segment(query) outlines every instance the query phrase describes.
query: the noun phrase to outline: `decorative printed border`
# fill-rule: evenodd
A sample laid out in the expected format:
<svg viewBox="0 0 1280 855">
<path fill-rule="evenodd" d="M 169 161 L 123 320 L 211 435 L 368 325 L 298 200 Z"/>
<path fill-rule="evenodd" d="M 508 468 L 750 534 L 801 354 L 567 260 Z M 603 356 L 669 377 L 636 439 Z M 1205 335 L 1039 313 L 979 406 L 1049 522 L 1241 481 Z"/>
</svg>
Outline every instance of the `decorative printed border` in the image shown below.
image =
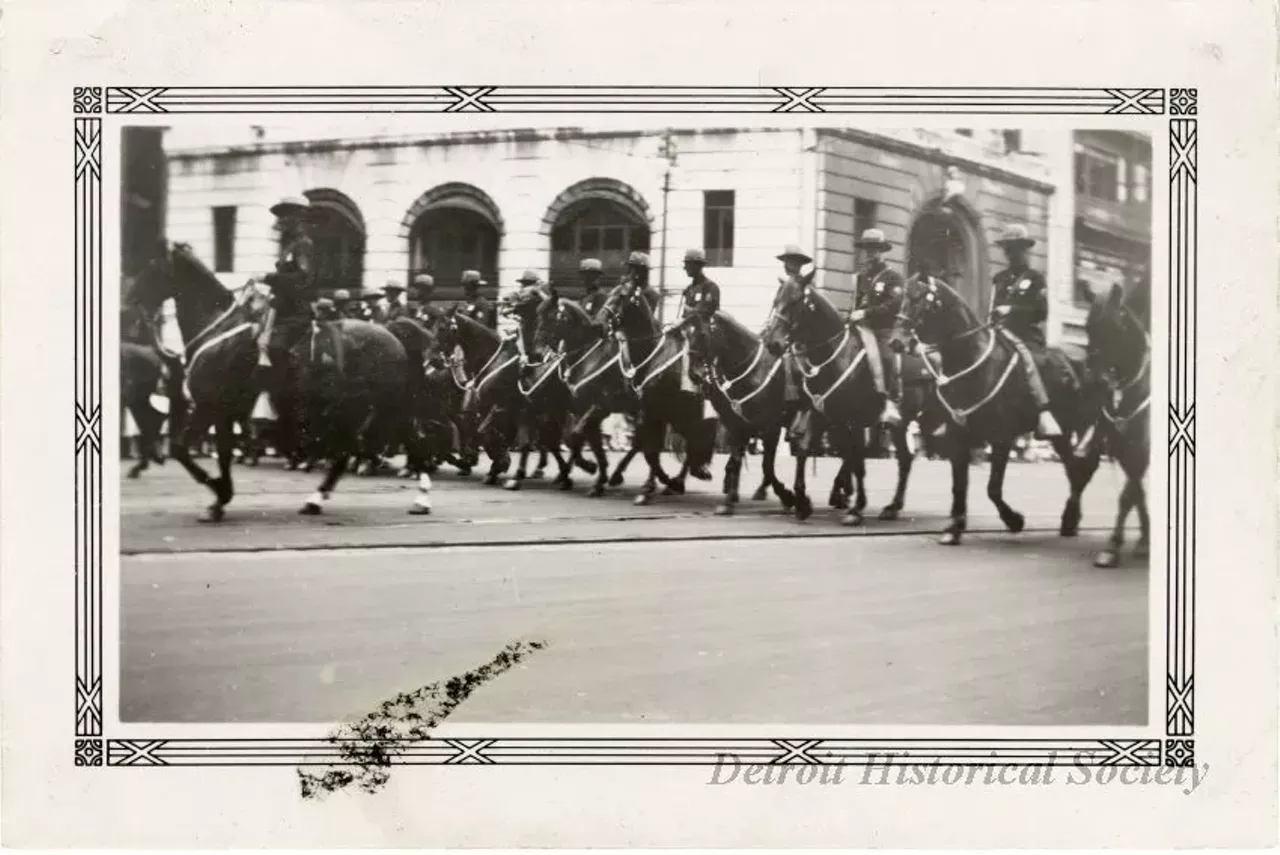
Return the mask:
<svg viewBox="0 0 1280 855">
<path fill-rule="evenodd" d="M 102 344 L 102 112 L 109 114 L 168 113 L 409 113 L 422 112 L 752 114 L 787 112 L 885 114 L 1022 115 L 1164 115 L 1168 107 L 1170 156 L 1169 239 L 1169 387 L 1167 671 L 1165 728 L 1145 739 L 914 739 L 904 740 L 790 739 L 572 738 L 438 739 L 406 743 L 393 762 L 406 764 L 715 765 L 728 754 L 743 762 L 774 764 L 908 765 L 938 763 L 965 765 L 1186 767 L 1194 765 L 1193 721 L 1195 516 L 1194 428 L 1196 332 L 1197 148 L 1197 90 L 1146 88 L 1086 89 L 1070 88 L 644 87 L 399 86 L 395 87 L 106 87 L 80 87 L 74 89 L 75 157 L 76 556 L 75 763 L 79 766 L 335 765 L 343 762 L 339 746 L 320 739 L 109 739 L 103 730 L 101 514 L 104 470 L 101 448 Z"/>
</svg>

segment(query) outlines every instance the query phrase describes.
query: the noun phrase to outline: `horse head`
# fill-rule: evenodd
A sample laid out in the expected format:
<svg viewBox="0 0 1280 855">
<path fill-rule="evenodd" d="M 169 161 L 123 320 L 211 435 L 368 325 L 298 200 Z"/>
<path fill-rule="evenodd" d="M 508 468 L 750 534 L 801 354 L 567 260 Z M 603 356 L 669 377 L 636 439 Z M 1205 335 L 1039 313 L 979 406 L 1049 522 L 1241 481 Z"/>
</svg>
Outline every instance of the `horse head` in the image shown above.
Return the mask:
<svg viewBox="0 0 1280 855">
<path fill-rule="evenodd" d="M 634 280 L 626 279 L 617 285 L 609 294 L 600 311 L 607 320 L 609 329 L 615 332 L 620 331 L 643 334 L 642 326 L 646 325 L 656 329 L 656 325 L 641 292 L 640 284 Z"/>
<path fill-rule="evenodd" d="M 1115 284 L 1105 297 L 1095 294 L 1086 320 L 1088 369 L 1093 376 L 1107 378 L 1114 383 L 1140 372 L 1148 356 L 1150 344 L 1147 330 L 1133 309 L 1129 306 L 1125 289 L 1119 284 Z"/>
<path fill-rule="evenodd" d="M 793 343 L 812 346 L 827 340 L 842 326 L 838 311 L 810 282 L 788 277 L 781 282 L 771 307 L 770 314 L 761 335 L 767 349 L 775 356 L 779 355 Z"/>
<path fill-rule="evenodd" d="M 912 350 L 917 341 L 932 346 L 939 346 L 976 328 L 976 318 L 962 297 L 944 281 L 935 277 L 915 274 L 906 282 L 902 304 L 889 338 L 890 347 L 897 352 Z"/>
<path fill-rule="evenodd" d="M 132 277 L 125 298 L 126 305 L 137 307 L 150 315 L 156 313 L 165 301 L 175 296 L 176 291 L 173 259 L 169 245 L 164 239 L 160 239 L 157 244 L 155 253 L 144 265 L 137 275 Z"/>
</svg>

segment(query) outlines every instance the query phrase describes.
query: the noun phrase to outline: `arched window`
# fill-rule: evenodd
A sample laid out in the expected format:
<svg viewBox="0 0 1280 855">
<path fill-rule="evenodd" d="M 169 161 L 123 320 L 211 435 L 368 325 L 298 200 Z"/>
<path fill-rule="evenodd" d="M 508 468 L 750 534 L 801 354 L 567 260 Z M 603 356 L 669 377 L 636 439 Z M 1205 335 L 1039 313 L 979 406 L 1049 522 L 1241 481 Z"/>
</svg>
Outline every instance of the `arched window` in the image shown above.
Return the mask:
<svg viewBox="0 0 1280 855">
<path fill-rule="evenodd" d="M 409 244 L 409 282 L 419 273 L 429 273 L 435 281 L 435 299 L 442 302 L 462 299 L 463 294 L 460 283 L 462 271 L 472 269 L 479 271 L 486 282 L 480 292 L 493 299 L 499 290 L 498 266 L 501 237 L 501 221 L 494 202 L 479 189 L 464 184 L 445 184 L 424 193 L 410 209 L 405 219 Z"/>
<path fill-rule="evenodd" d="M 622 204 L 607 198 L 592 197 L 581 200 L 567 206 L 556 220 L 551 233 L 550 279 L 559 287 L 563 285 L 567 295 L 573 295 L 578 284 L 578 268 L 582 258 L 594 257 L 601 260 L 606 281 L 612 282 L 623 275 L 629 254 L 634 251 L 649 252 L 651 236 L 648 223 Z"/>
<path fill-rule="evenodd" d="M 351 290 L 362 288 L 366 238 L 363 218 L 352 200 L 335 190 L 317 189 L 304 192 L 311 204 L 308 220 L 310 233 L 313 243 L 317 286 L 325 292 L 340 288 Z"/>
<path fill-rule="evenodd" d="M 980 264 L 973 244 L 971 227 L 961 212 L 950 206 L 941 207 L 935 205 L 925 209 L 917 218 L 910 231 L 907 249 L 907 276 L 918 274 L 932 275 L 943 279 L 965 298 L 972 308 L 980 312 L 985 311 L 988 287 L 981 280 Z"/>
</svg>

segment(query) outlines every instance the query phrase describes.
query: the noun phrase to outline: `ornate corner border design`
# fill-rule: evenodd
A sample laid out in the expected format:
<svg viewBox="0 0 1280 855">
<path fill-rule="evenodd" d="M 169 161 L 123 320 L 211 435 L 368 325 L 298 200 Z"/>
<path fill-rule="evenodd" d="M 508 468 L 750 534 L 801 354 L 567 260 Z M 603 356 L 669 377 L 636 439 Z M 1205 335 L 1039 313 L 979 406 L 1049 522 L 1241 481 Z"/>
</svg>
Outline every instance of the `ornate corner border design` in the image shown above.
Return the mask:
<svg viewBox="0 0 1280 855">
<path fill-rule="evenodd" d="M 212 114 L 298 113 L 491 112 L 534 114 L 753 114 L 780 113 L 1010 115 L 1169 115 L 1169 388 L 1168 592 L 1166 606 L 1166 722 L 1145 739 L 911 739 L 889 740 L 790 739 L 556 738 L 441 739 L 406 743 L 394 762 L 413 765 L 527 764 L 544 765 L 714 765 L 728 752 L 747 762 L 778 765 L 831 764 L 898 766 L 939 763 L 975 766 L 1083 764 L 1097 766 L 1182 767 L 1194 764 L 1195 514 L 1194 440 L 1197 272 L 1197 119 L 1198 90 L 1143 88 L 595 87 L 449 86 L 343 87 L 85 87 L 74 88 L 75 380 L 75 687 L 74 752 L 76 766 L 294 765 L 339 760 L 338 746 L 318 739 L 111 739 L 104 733 L 102 653 L 102 508 L 104 471 L 102 452 L 102 166 L 104 111 L 112 127 L 115 117 L 143 113 Z"/>
</svg>

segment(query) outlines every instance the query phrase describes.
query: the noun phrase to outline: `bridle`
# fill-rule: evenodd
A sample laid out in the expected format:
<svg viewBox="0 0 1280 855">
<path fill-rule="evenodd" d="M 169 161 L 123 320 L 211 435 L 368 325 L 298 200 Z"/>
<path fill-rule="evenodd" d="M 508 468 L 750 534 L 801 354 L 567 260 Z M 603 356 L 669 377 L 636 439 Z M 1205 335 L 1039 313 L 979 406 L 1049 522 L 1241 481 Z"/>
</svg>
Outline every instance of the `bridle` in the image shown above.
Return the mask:
<svg viewBox="0 0 1280 855">
<path fill-rule="evenodd" d="M 1142 362 L 1129 379 L 1123 382 L 1116 381 L 1109 367 L 1104 369 L 1103 377 L 1111 394 L 1111 399 L 1101 410 L 1102 415 L 1117 432 L 1122 432 L 1134 418 L 1147 409 L 1150 403 L 1150 390 L 1126 415 L 1120 416 L 1115 410 L 1124 402 L 1125 395 L 1139 384 L 1150 373 L 1151 355 L 1150 336 L 1143 323 L 1127 306 L 1121 305 L 1119 309 L 1123 316 L 1143 335 L 1144 345 Z"/>
</svg>

